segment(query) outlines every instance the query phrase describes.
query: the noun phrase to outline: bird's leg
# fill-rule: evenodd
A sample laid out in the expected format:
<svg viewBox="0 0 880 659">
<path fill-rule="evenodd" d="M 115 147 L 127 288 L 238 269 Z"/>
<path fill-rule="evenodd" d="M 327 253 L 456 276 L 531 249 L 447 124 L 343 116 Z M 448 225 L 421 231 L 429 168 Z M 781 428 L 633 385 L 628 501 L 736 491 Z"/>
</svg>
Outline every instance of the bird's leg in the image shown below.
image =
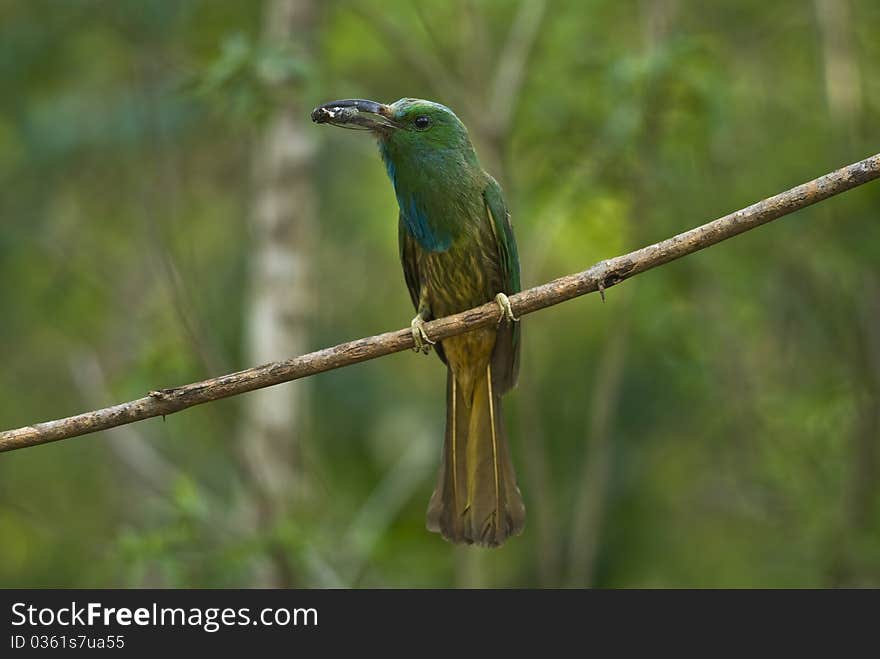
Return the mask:
<svg viewBox="0 0 880 659">
<path fill-rule="evenodd" d="M 424 329 L 425 322 L 429 315 L 429 311 L 424 307 L 420 307 L 419 312 L 411 322 L 411 329 L 413 341 L 413 352 L 422 352 L 427 355 L 430 352 L 431 346 L 436 344 L 436 341 L 430 339 Z"/>
<path fill-rule="evenodd" d="M 501 317 L 499 319 L 499 324 L 505 319 L 510 322 L 518 322 L 520 319 L 514 316 L 509 299 L 505 293 L 498 293 L 494 299 L 501 309 L 502 313 Z"/>
</svg>

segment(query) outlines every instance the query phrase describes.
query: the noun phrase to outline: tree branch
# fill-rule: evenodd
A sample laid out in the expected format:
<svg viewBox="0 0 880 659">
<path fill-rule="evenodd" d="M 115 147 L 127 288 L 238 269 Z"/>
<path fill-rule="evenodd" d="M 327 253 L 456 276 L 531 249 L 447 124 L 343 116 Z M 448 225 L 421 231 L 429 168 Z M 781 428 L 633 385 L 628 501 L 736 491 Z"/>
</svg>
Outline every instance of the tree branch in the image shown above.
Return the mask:
<svg viewBox="0 0 880 659">
<path fill-rule="evenodd" d="M 407 328 L 349 342 L 283 361 L 270 363 L 203 381 L 153 392 L 140 399 L 66 418 L 0 432 L 0 452 L 24 448 L 94 432 L 157 416 L 164 416 L 200 404 L 236 395 L 376 358 L 413 347 L 411 331 Z M 511 296 L 512 309 L 518 317 L 576 297 L 608 288 L 628 278 L 718 243 L 739 234 L 880 177 L 880 154 L 876 154 L 728 215 L 660 242 L 599 263 L 582 272 L 562 277 Z M 435 341 L 498 323 L 500 319 L 500 308 L 494 301 L 479 307 L 426 323 L 425 330 Z"/>
</svg>

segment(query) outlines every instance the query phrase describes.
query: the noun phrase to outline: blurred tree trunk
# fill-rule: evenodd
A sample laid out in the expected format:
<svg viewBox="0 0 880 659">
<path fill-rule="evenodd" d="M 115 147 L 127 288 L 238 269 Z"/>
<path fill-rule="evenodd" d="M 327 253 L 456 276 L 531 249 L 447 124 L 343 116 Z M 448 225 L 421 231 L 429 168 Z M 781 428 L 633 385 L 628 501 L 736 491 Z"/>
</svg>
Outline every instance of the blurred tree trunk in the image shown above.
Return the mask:
<svg viewBox="0 0 880 659">
<path fill-rule="evenodd" d="M 880 464 L 880 342 L 880 279 L 875 272 L 868 270 L 862 277 L 861 295 L 854 300 L 860 306 L 852 311 L 852 326 L 855 336 L 852 369 L 853 382 L 861 393 L 858 397 L 857 419 L 851 439 L 851 460 L 840 528 L 836 529 L 828 573 L 829 585 L 846 587 L 877 585 L 878 574 L 866 575 L 858 549 L 862 537 L 868 533 L 880 507 L 880 500 L 876 486 Z M 854 147 L 866 140 L 862 126 L 865 116 L 862 89 L 862 73 L 857 51 L 852 11 L 850 0 L 814 0 L 821 48 L 833 157 L 847 157 Z"/>
<path fill-rule="evenodd" d="M 846 521 L 854 533 L 854 545 L 869 534 L 880 513 L 880 490 L 876 487 L 880 473 L 880 279 L 875 272 L 868 272 L 863 277 L 864 295 L 860 298 L 864 306 L 858 317 L 857 363 L 854 370 L 861 373 L 864 393 L 859 398 L 858 421 L 852 442 L 851 481 L 846 504 L 848 509 Z M 875 566 L 873 574 L 865 574 L 862 564 L 863 557 L 855 556 L 848 574 L 843 574 L 843 586 L 880 587 L 880 574 Z"/>
<path fill-rule="evenodd" d="M 246 302 L 244 363 L 259 364 L 303 353 L 308 349 L 309 320 L 312 308 L 311 259 L 315 228 L 315 195 L 311 173 L 314 144 L 308 130 L 307 111 L 297 94 L 289 101 L 280 88 L 277 95 L 286 100 L 273 112 L 253 150 L 252 242 L 250 258 L 249 297 Z M 255 392 L 246 398 L 239 443 L 252 486 L 248 506 L 252 524 L 256 531 L 271 532 L 293 501 L 303 493 L 304 485 L 300 466 L 301 446 L 307 421 L 309 383 L 304 380 Z M 298 55 L 309 60 L 309 42 L 317 6 L 315 0 L 267 0 L 264 10 L 263 40 L 268 47 L 292 43 L 301 48 Z M 286 586 L 294 580 L 283 548 L 270 551 L 269 569 L 261 570 L 260 585 Z M 278 84 L 290 88 L 289 79 Z"/>
<path fill-rule="evenodd" d="M 618 292 L 609 326 L 611 332 L 599 358 L 589 411 L 586 451 L 572 520 L 567 586 L 589 587 L 595 584 L 595 571 L 601 545 L 601 535 L 613 462 L 618 405 L 623 384 L 632 330 L 632 286 Z M 633 175 L 633 200 L 629 233 L 631 242 L 637 246 L 645 240 L 645 224 L 653 209 L 651 183 L 662 138 L 659 120 L 665 101 L 662 92 L 646 96 L 637 170 Z M 640 5 L 644 58 L 652 58 L 663 48 L 679 11 L 679 0 L 644 0 Z"/>
<path fill-rule="evenodd" d="M 855 52 L 855 36 L 852 26 L 850 0 L 814 0 L 821 36 L 822 54 L 826 95 L 831 117 L 835 123 L 852 121 L 858 119 L 862 109 L 862 98 L 861 77 L 858 59 Z"/>
</svg>

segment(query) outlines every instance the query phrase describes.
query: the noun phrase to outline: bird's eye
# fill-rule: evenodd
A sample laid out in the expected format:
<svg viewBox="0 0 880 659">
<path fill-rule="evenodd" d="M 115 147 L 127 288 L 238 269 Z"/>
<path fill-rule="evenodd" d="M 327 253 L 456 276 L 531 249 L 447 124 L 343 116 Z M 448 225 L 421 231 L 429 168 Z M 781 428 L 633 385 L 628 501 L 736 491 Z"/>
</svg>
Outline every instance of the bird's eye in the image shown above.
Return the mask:
<svg viewBox="0 0 880 659">
<path fill-rule="evenodd" d="M 431 123 L 431 118 L 425 115 L 419 115 L 414 121 L 414 125 L 417 130 L 425 130 L 430 127 Z"/>
</svg>

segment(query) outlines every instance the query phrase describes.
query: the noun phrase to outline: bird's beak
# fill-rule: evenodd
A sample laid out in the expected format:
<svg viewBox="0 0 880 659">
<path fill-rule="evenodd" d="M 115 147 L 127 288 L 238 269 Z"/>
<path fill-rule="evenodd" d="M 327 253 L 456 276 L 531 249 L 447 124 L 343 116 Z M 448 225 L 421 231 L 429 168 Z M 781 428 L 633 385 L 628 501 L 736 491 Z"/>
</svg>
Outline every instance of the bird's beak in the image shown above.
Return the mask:
<svg viewBox="0 0 880 659">
<path fill-rule="evenodd" d="M 347 99 L 328 102 L 317 107 L 311 113 L 312 120 L 316 123 L 328 123 L 332 125 L 349 128 L 358 128 L 370 130 L 380 133 L 386 133 L 399 126 L 393 119 L 393 113 L 390 106 L 373 101 L 360 99 Z"/>
</svg>

